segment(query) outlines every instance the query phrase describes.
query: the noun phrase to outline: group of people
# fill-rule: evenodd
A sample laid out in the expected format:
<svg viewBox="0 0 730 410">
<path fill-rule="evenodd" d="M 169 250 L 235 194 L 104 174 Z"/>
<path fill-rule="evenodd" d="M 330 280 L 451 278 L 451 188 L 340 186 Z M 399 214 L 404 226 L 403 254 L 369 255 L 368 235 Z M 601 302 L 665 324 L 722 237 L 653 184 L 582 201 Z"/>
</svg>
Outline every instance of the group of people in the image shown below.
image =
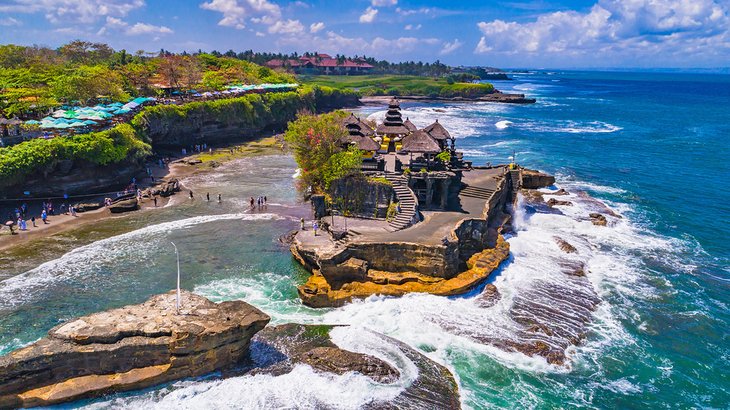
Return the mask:
<svg viewBox="0 0 730 410">
<path fill-rule="evenodd" d="M 32 227 L 36 227 L 36 215 L 29 215 L 30 213 L 28 204 L 24 202 L 20 206 L 15 208 L 13 214 L 14 218 L 10 221 L 14 221 L 20 231 L 28 231 L 28 226 L 27 221 L 31 221 Z M 41 208 L 40 218 L 43 224 L 48 224 L 48 217 L 51 216 L 56 215 L 56 209 L 52 201 L 50 199 L 47 201 L 42 201 Z M 67 205 L 64 201 L 59 208 L 59 214 L 62 214 L 76 216 L 76 209 L 74 205 Z M 10 228 L 13 233 L 13 227 L 11 224 Z"/>
<path fill-rule="evenodd" d="M 259 210 L 267 205 L 267 197 L 265 196 L 258 196 L 255 201 L 253 197 L 250 198 L 250 205 L 252 209 L 254 209 L 256 204 Z"/>
</svg>

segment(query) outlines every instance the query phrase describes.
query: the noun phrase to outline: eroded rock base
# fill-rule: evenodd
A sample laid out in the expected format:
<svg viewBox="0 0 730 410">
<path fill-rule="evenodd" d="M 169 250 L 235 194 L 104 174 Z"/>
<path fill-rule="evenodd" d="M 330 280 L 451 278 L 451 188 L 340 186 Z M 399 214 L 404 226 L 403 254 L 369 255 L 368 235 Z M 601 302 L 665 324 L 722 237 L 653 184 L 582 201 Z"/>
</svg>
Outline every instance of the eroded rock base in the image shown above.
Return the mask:
<svg viewBox="0 0 730 410">
<path fill-rule="evenodd" d="M 448 296 L 464 293 L 478 285 L 488 278 L 493 271 L 509 256 L 509 245 L 500 234 L 493 248 L 474 254 L 467 262 L 467 270 L 449 279 L 431 276 L 413 272 L 388 272 L 370 269 L 362 280 L 339 284 L 331 284 L 316 270 L 306 283 L 298 287 L 299 295 L 305 305 L 316 307 L 328 307 L 341 306 L 354 299 L 362 299 L 372 295 L 401 296 L 413 292 L 428 293 L 441 296 Z"/>
</svg>

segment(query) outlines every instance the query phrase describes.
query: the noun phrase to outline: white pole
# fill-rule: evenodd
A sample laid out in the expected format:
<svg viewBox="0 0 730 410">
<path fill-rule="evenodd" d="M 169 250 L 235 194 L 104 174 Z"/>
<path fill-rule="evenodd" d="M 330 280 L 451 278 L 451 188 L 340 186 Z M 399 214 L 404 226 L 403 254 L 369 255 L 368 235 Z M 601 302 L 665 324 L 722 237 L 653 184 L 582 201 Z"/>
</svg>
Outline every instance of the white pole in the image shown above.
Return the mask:
<svg viewBox="0 0 730 410">
<path fill-rule="evenodd" d="M 175 250 L 176 257 L 177 261 L 177 281 L 176 304 L 176 313 L 179 314 L 180 312 L 181 299 L 180 290 L 180 263 L 178 251 L 176 246 L 172 241 L 171 243 Z"/>
</svg>

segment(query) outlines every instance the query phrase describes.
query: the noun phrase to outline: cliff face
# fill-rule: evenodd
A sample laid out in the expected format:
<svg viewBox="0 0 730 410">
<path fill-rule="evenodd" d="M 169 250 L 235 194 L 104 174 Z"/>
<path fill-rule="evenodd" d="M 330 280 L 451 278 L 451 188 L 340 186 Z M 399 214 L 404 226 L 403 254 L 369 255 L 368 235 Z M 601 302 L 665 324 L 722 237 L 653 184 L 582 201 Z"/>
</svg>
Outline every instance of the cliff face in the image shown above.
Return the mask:
<svg viewBox="0 0 730 410">
<path fill-rule="evenodd" d="M 43 406 L 113 392 L 137 389 L 180 378 L 198 376 L 237 362 L 247 354 L 250 340 L 254 334 L 265 327 L 270 318 L 264 313 L 242 301 L 215 303 L 189 292 L 183 292 L 181 313 L 176 315 L 174 291 L 153 297 L 143 304 L 124 307 L 75 319 L 51 329 L 46 337 L 31 345 L 0 357 L 0 408 Z"/>
</svg>

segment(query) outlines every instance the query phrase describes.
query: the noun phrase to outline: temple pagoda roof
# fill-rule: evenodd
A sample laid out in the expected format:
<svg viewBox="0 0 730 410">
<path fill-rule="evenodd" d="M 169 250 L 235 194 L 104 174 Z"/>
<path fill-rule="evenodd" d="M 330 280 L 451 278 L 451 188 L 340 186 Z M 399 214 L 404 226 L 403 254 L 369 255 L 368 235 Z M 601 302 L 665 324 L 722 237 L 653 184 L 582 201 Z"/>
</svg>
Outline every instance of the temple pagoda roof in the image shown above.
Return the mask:
<svg viewBox="0 0 730 410">
<path fill-rule="evenodd" d="M 403 152 L 418 153 L 437 153 L 441 151 L 441 149 L 437 141 L 427 133 L 421 130 L 417 130 L 404 138 L 401 150 Z"/>
<path fill-rule="evenodd" d="M 415 131 L 417 131 L 418 128 L 410 121 L 408 117 L 407 117 L 403 124 L 404 126 L 412 132 Z"/>
<path fill-rule="evenodd" d="M 452 138 L 449 132 L 439 123 L 437 119 L 434 123 L 422 129 L 432 137 L 438 140 L 444 140 Z"/>
</svg>

